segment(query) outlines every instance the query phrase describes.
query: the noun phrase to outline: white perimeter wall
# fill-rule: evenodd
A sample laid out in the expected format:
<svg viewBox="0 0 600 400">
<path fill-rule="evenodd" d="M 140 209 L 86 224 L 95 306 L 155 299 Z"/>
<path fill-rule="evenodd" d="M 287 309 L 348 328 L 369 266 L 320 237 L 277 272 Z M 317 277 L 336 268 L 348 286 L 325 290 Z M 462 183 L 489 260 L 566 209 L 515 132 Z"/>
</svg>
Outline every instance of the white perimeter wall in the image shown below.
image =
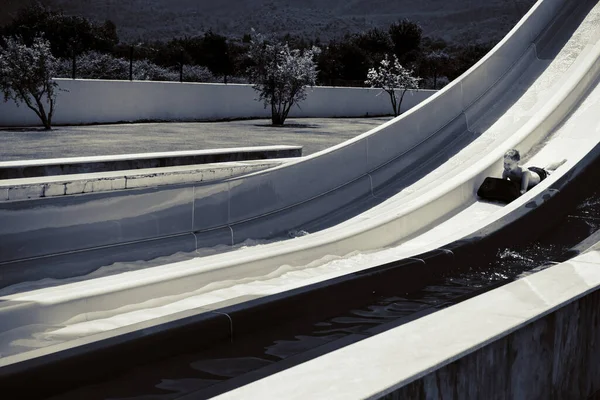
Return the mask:
<svg viewBox="0 0 600 400">
<path fill-rule="evenodd" d="M 257 101 L 258 93 L 253 90 L 252 85 L 133 81 L 86 80 L 55 79 L 59 86 L 57 102 L 53 125 L 70 124 L 103 123 L 144 120 L 211 120 L 233 118 L 270 117 L 270 109 L 265 110 L 262 103 Z M 391 114 L 391 103 L 387 94 L 378 89 L 362 88 L 327 87 L 308 88 L 308 98 L 299 104 L 301 108 L 295 107 L 290 111 L 290 117 L 358 117 Z M 0 101 L 0 126 L 17 126 L 42 125 L 35 113 L 24 105 L 17 107 L 13 101 L 6 102 Z M 422 90 L 415 92 L 407 92 L 402 103 L 402 112 L 419 103 L 436 92 L 431 90 Z"/>
</svg>

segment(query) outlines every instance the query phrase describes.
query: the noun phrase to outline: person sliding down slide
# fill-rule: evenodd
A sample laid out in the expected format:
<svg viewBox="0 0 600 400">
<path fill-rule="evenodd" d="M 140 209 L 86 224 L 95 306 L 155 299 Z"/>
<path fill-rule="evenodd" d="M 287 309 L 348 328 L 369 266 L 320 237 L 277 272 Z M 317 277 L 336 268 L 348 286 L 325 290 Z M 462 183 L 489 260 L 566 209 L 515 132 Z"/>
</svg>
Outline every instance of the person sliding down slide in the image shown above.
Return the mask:
<svg viewBox="0 0 600 400">
<path fill-rule="evenodd" d="M 501 177 L 516 183 L 520 185 L 520 194 L 524 194 L 528 190 L 532 188 L 548 177 L 553 172 L 568 160 L 564 159 L 550 164 L 544 168 L 534 167 L 529 167 L 526 169 L 518 164 L 520 160 L 520 155 L 517 149 L 511 149 L 504 154 L 504 169 Z"/>
<path fill-rule="evenodd" d="M 490 177 L 486 178 L 478 190 L 477 195 L 484 199 L 509 203 L 545 179 L 560 166 L 566 162 L 566 159 L 550 164 L 544 168 L 534 167 L 525 168 L 519 165 L 520 155 L 517 150 L 511 149 L 504 154 L 504 169 L 502 175 L 502 179 Z"/>
</svg>

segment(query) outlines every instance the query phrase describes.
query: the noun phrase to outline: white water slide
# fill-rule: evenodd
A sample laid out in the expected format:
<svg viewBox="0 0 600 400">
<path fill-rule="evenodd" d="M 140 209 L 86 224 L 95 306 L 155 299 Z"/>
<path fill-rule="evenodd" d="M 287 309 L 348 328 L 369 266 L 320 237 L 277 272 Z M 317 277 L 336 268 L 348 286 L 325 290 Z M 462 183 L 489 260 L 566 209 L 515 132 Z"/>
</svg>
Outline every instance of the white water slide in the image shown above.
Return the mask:
<svg viewBox="0 0 600 400">
<path fill-rule="evenodd" d="M 158 261 L 139 270 L 136 263 L 117 265 L 83 279 L 48 281 L 6 288 L 0 292 L 0 353 L 13 356 L 0 358 L 0 366 L 10 364 L 17 353 L 141 322 L 191 310 L 198 313 L 335 277 L 399 258 L 410 257 L 462 239 L 479 237 L 519 218 L 554 196 L 600 154 L 600 87 L 600 5 L 597 0 L 540 0 L 493 50 L 468 71 L 431 98 L 401 116 L 348 142 L 280 167 L 193 189 L 192 222 L 197 243 L 208 243 L 204 238 L 228 236 L 230 244 L 300 228 L 310 234 L 291 239 L 235 248 L 225 252 L 176 262 Z M 566 158 L 567 162 L 540 184 L 508 205 L 479 201 L 475 192 L 486 176 L 500 176 L 504 151 L 516 147 L 525 156 L 524 164 L 540 166 Z M 35 216 L 28 216 L 28 229 L 53 210 L 41 207 Z M 0 211 L 0 218 L 13 218 L 14 210 Z M 72 211 L 78 213 L 90 211 L 87 204 Z M 104 206 L 118 208 L 118 201 Z M 90 214 L 87 223 L 92 223 L 95 214 Z M 143 208 L 138 199 L 133 207 Z"/>
</svg>

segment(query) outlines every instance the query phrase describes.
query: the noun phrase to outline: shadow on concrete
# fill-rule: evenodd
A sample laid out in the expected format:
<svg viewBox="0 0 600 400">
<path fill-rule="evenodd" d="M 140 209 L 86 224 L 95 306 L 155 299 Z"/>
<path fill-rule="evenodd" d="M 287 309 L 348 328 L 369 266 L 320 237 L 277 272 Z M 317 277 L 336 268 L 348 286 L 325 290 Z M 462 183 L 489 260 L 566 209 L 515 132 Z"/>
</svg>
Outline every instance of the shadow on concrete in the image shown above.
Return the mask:
<svg viewBox="0 0 600 400">
<path fill-rule="evenodd" d="M 0 133 L 3 132 L 10 132 L 31 133 L 50 133 L 55 129 L 51 130 L 46 130 L 45 128 L 41 127 L 1 127 L 0 129 Z"/>
<path fill-rule="evenodd" d="M 298 128 L 313 129 L 322 127 L 320 125 L 312 124 L 294 124 L 290 123 L 292 124 L 275 125 L 277 124 L 256 124 L 253 126 L 262 127 L 266 127 L 279 129 L 292 128 Z"/>
</svg>

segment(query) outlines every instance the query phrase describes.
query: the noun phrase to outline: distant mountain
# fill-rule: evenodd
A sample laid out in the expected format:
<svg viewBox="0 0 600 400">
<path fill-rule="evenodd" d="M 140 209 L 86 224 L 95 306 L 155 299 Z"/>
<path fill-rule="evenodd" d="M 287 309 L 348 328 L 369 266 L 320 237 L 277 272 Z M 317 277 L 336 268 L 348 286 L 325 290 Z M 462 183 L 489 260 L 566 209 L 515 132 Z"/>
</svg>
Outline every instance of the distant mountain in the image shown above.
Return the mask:
<svg viewBox="0 0 600 400">
<path fill-rule="evenodd" d="M 11 20 L 13 14 L 17 12 L 18 9 L 28 3 L 29 3 L 29 0 L 0 0 L 0 25 L 3 25 L 7 23 Z"/>
<path fill-rule="evenodd" d="M 425 35 L 441 37 L 452 42 L 484 42 L 500 40 L 529 9 L 536 0 L 216 0 L 43 0 L 51 9 L 63 9 L 66 14 L 74 14 L 101 21 L 109 19 L 117 24 L 119 36 L 123 42 L 131 42 L 143 39 L 167 40 L 174 37 L 199 35 L 210 29 L 219 34 L 240 37 L 254 28 L 260 32 L 289 33 L 324 40 L 342 36 L 347 32 L 359 32 L 375 27 L 386 28 L 392 23 L 404 17 L 421 24 Z M 11 3 L 24 3 L 28 0 L 0 0 Z"/>
</svg>

